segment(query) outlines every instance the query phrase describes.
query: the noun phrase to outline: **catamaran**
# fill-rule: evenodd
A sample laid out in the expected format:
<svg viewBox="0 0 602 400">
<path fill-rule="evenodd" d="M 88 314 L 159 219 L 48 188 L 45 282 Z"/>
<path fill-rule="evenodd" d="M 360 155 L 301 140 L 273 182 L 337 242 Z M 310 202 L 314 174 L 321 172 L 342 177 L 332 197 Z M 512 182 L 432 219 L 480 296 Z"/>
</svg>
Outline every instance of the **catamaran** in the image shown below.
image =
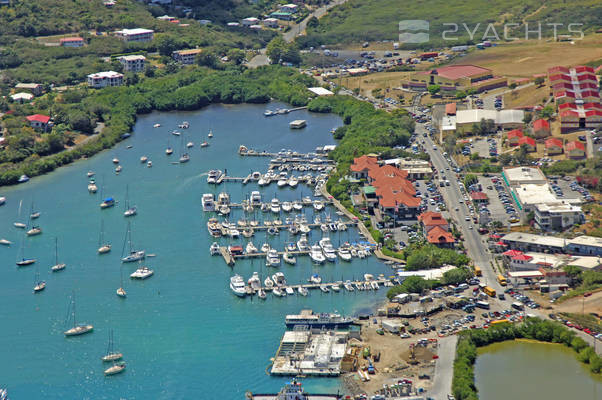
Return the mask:
<svg viewBox="0 0 602 400">
<path fill-rule="evenodd" d="M 133 262 L 141 260 L 145 258 L 145 250 L 134 250 L 132 245 L 131 234 L 131 226 L 129 222 L 128 223 L 127 230 L 123 248 L 121 262 Z M 125 247 L 127 242 L 129 249 L 129 253 L 124 256 Z"/>
<path fill-rule="evenodd" d="M 51 271 L 55 272 L 60 271 L 66 268 L 66 264 L 64 263 L 59 263 L 58 258 L 58 239 L 59 238 L 55 237 L 55 265 L 51 267 Z"/>
<path fill-rule="evenodd" d="M 110 362 L 119 360 L 123 358 L 123 354 L 120 352 L 114 350 L 114 344 L 113 331 L 112 328 L 109 332 L 109 340 L 107 349 L 107 353 L 100 359 L 104 362 Z"/>
<path fill-rule="evenodd" d="M 139 266 L 131 275 L 130 273 L 130 278 L 134 279 L 138 279 L 142 280 L 146 279 L 150 277 L 154 274 L 154 270 L 151 269 L 145 266 L 140 266 L 139 264 Z"/>
<path fill-rule="evenodd" d="M 73 293 L 71 300 L 70 306 L 71 310 L 71 317 L 73 320 L 73 327 L 64 332 L 64 336 L 75 336 L 84 334 L 90 332 L 94 329 L 92 324 L 78 324 L 76 320 L 75 294 Z"/>
</svg>

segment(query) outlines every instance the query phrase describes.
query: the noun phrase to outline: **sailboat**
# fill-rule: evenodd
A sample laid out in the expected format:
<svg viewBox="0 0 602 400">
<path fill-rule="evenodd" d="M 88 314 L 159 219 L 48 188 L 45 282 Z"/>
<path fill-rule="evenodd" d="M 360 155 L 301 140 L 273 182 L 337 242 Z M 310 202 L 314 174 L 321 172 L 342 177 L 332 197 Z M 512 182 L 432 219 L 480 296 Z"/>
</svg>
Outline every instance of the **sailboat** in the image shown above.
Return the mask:
<svg viewBox="0 0 602 400">
<path fill-rule="evenodd" d="M 133 216 L 137 214 L 137 210 L 136 206 L 130 206 L 129 197 L 129 185 L 126 185 L 126 189 L 125 206 L 124 216 L 127 217 Z"/>
<path fill-rule="evenodd" d="M 13 223 L 13 225 L 17 228 L 23 229 L 26 228 L 26 224 L 19 221 Z M 21 216 L 22 202 L 22 200 L 20 200 L 19 204 L 18 213 L 18 217 L 17 219 L 19 220 Z"/>
<path fill-rule="evenodd" d="M 208 134 L 208 138 L 213 138 L 213 134 L 211 129 Z"/>
<path fill-rule="evenodd" d="M 182 141 L 180 153 L 181 155 L 179 159 L 180 164 L 181 163 L 185 163 L 189 161 L 190 159 L 190 157 L 188 153 L 184 151 L 183 153 L 183 138 L 182 136 Z"/>
<path fill-rule="evenodd" d="M 60 271 L 64 269 L 65 269 L 66 265 L 65 263 L 59 263 L 58 258 L 58 238 L 55 238 L 55 265 L 51 267 L 51 270 L 54 272 Z"/>
<path fill-rule="evenodd" d="M 30 215 L 30 219 L 36 219 L 40 217 L 41 213 L 37 211 L 34 211 L 34 203 L 32 199 Z"/>
<path fill-rule="evenodd" d="M 133 262 L 141 260 L 145 258 L 145 250 L 136 251 L 138 250 L 133 250 L 131 238 L 131 224 L 128 222 L 126 235 L 122 251 L 122 255 L 121 262 Z M 126 247 L 127 242 L 129 249 L 129 253 L 124 256 L 124 252 Z"/>
<path fill-rule="evenodd" d="M 113 330 L 111 329 L 109 332 L 109 339 L 107 351 L 107 354 L 101 358 L 103 362 L 108 362 L 120 360 L 122 357 L 123 359 L 123 354 L 119 352 L 114 350 Z"/>
<path fill-rule="evenodd" d="M 99 240 L 99 246 L 98 250 L 97 250 L 99 254 L 103 254 L 107 253 L 111 251 L 111 246 L 110 244 L 105 242 L 104 239 L 104 222 L 105 221 L 101 220 L 101 226 Z"/>
<path fill-rule="evenodd" d="M 77 324 L 76 318 L 75 297 L 75 293 L 73 293 L 70 306 L 71 310 L 71 317 L 73 320 L 73 327 L 64 332 L 64 336 L 75 336 L 84 334 L 93 331 L 93 325 L 89 324 Z"/>
<path fill-rule="evenodd" d="M 165 151 L 166 155 L 170 156 L 173 152 L 173 150 L 170 145 L 169 138 L 168 141 L 167 147 Z"/>
<path fill-rule="evenodd" d="M 46 286 L 46 282 L 45 281 L 41 281 L 39 277 L 39 271 L 37 267 L 36 268 L 34 284 L 34 290 L 33 288 L 34 293 L 40 292 L 40 291 L 44 290 Z"/>
<path fill-rule="evenodd" d="M 124 298 L 127 296 L 127 293 L 123 287 L 123 268 L 121 265 L 120 272 L 120 286 L 116 291 L 117 296 Z"/>
<path fill-rule="evenodd" d="M 24 255 L 24 238 L 21 243 L 20 254 L 20 260 L 17 260 L 16 265 L 19 266 L 27 266 L 32 264 L 36 262 L 36 259 L 29 258 L 25 258 Z"/>
<path fill-rule="evenodd" d="M 122 361 L 122 362 L 115 363 L 109 368 L 104 371 L 104 374 L 107 376 L 118 374 L 124 371 L 126 367 L 126 363 Z"/>
</svg>

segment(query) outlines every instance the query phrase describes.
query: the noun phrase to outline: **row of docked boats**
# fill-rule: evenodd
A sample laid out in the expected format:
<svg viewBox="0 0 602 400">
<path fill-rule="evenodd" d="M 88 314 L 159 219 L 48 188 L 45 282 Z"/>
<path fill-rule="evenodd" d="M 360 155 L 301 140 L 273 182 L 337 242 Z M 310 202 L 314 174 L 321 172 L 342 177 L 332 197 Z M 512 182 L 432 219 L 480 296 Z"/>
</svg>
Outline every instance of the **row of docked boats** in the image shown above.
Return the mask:
<svg viewBox="0 0 602 400">
<path fill-rule="evenodd" d="M 262 202 L 261 194 L 257 191 L 253 191 L 249 199 L 245 199 L 239 204 L 234 205 L 240 207 L 247 213 L 252 213 L 256 208 L 264 212 L 270 212 L 277 214 L 284 212 L 288 213 L 302 210 L 304 206 L 311 206 L 317 212 L 324 210 L 326 206 L 325 202 L 321 200 L 313 200 L 307 196 L 299 200 L 281 202 L 278 198 L 273 198 L 270 202 L 266 203 Z M 233 204 L 228 193 L 220 192 L 216 199 L 213 193 L 207 193 L 203 194 L 201 199 L 202 207 L 204 212 L 216 212 L 222 215 L 230 214 Z"/>
</svg>

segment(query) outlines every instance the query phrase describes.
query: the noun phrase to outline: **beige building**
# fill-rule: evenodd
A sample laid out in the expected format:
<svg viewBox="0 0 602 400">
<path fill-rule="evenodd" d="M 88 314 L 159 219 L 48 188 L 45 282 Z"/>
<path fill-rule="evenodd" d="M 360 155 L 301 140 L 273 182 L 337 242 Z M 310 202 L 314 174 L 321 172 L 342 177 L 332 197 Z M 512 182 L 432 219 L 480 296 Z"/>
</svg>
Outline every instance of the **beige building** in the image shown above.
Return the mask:
<svg viewBox="0 0 602 400">
<path fill-rule="evenodd" d="M 127 72 L 139 72 L 144 70 L 146 61 L 145 57 L 141 55 L 127 55 L 125 56 L 118 57 L 118 59 L 123 66 L 123 70 Z"/>
<path fill-rule="evenodd" d="M 203 51 L 200 49 L 188 49 L 186 50 L 182 50 L 174 51 L 172 54 L 173 59 L 178 62 L 185 65 L 191 65 L 195 63 L 197 55 Z"/>
</svg>

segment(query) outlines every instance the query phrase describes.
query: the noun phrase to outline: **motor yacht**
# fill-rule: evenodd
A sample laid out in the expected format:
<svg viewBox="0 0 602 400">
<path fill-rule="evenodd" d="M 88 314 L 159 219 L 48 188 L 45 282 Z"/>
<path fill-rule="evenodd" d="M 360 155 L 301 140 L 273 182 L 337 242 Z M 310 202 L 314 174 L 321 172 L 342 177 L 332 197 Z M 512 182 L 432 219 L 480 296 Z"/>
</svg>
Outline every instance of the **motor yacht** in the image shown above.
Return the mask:
<svg viewBox="0 0 602 400">
<path fill-rule="evenodd" d="M 337 252 L 340 258 L 344 261 L 351 261 L 352 259 L 352 257 L 349 248 L 345 246 L 343 246 L 339 248 Z"/>
<path fill-rule="evenodd" d="M 291 265 L 295 265 L 296 263 L 296 259 L 294 256 L 287 252 L 285 252 L 283 256 L 283 258 L 284 262 Z"/>
<path fill-rule="evenodd" d="M 271 249 L 267 251 L 266 260 L 266 266 L 271 267 L 276 267 L 280 265 L 280 257 L 278 253 L 275 249 Z"/>
<path fill-rule="evenodd" d="M 294 210 L 297 211 L 301 211 L 303 209 L 303 205 L 298 201 L 294 201 L 292 205 Z"/>
<path fill-rule="evenodd" d="M 332 262 L 336 261 L 337 256 L 334 248 L 329 238 L 327 237 L 323 237 L 319 242 L 320 247 L 322 250 L 326 259 Z"/>
<path fill-rule="evenodd" d="M 252 254 L 257 253 L 257 249 L 252 242 L 248 242 L 245 250 L 247 254 Z"/>
<path fill-rule="evenodd" d="M 297 247 L 299 250 L 300 251 L 310 251 L 310 247 L 309 243 L 305 234 L 302 234 L 300 239 L 297 242 Z"/>
<path fill-rule="evenodd" d="M 311 248 L 310 253 L 310 257 L 314 263 L 320 264 L 324 263 L 325 259 L 326 259 L 322 251 L 322 250 L 318 244 L 314 244 Z"/>
<path fill-rule="evenodd" d="M 284 212 L 288 212 L 292 211 L 293 207 L 292 208 L 292 203 L 288 202 L 283 202 L 282 205 L 282 209 Z"/>
<path fill-rule="evenodd" d="M 244 297 L 246 294 L 245 284 L 243 279 L 240 275 L 236 274 L 230 278 L 230 287 L 232 291 L 236 296 L 240 297 Z"/>
<path fill-rule="evenodd" d="M 130 278 L 143 280 L 148 278 L 154 274 L 153 270 L 145 266 L 141 266 L 135 270 L 131 275 L 130 273 Z"/>
<path fill-rule="evenodd" d="M 258 191 L 252 191 L 250 197 L 250 204 L 254 206 L 260 206 L 262 202 L 262 197 L 260 192 Z"/>
<path fill-rule="evenodd" d="M 272 279 L 269 276 L 264 280 L 264 284 L 266 288 L 272 288 L 274 287 L 274 283 Z"/>
<path fill-rule="evenodd" d="M 211 212 L 215 211 L 215 204 L 214 195 L 211 193 L 206 193 L 202 195 L 202 203 L 203 211 L 207 212 Z"/>
<path fill-rule="evenodd" d="M 256 291 L 260 289 L 261 287 L 261 282 L 259 276 L 257 272 L 253 272 L 253 274 L 251 278 L 247 282 L 249 287 Z"/>
<path fill-rule="evenodd" d="M 275 286 L 281 287 L 286 285 L 286 281 L 285 277 L 283 273 L 279 271 L 272 275 L 272 279 L 274 282 Z"/>
<path fill-rule="evenodd" d="M 299 294 L 303 296 L 307 296 L 308 294 L 308 289 L 302 286 L 299 286 L 298 289 Z"/>
<path fill-rule="evenodd" d="M 315 211 L 320 211 L 324 209 L 324 205 L 322 201 L 318 200 L 317 200 L 313 202 L 313 207 Z"/>
<path fill-rule="evenodd" d="M 298 184 L 298 180 L 295 177 L 291 176 L 288 181 L 287 184 L 292 188 L 296 188 Z"/>
<path fill-rule="evenodd" d="M 218 243 L 214 241 L 210 247 L 210 255 L 214 256 L 215 255 L 219 255 L 220 253 L 220 247 Z"/>
<path fill-rule="evenodd" d="M 276 214 L 280 213 L 280 209 L 281 210 L 279 199 L 275 198 L 271 200 L 270 207 L 271 212 Z"/>
<path fill-rule="evenodd" d="M 311 283 L 316 284 L 320 284 L 322 282 L 322 278 L 317 274 L 314 274 L 307 280 Z"/>
<path fill-rule="evenodd" d="M 223 172 L 220 170 L 210 170 L 208 173 L 207 179 L 207 183 L 212 184 L 213 184 L 217 183 L 218 179 L 222 176 Z"/>
</svg>

